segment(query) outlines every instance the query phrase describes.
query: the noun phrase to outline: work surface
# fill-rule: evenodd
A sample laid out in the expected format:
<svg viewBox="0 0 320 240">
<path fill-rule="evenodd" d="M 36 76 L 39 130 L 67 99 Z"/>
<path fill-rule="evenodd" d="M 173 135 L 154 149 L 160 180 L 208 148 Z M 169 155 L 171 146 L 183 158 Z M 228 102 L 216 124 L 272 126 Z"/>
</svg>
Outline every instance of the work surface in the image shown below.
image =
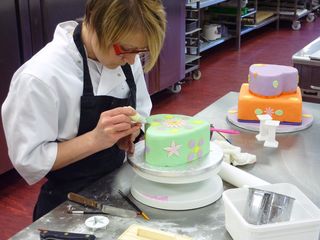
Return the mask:
<svg viewBox="0 0 320 240">
<path fill-rule="evenodd" d="M 241 134 L 228 137 L 234 145 L 241 147 L 242 151 L 257 155 L 257 163 L 240 168 L 271 183 L 278 183 L 285 182 L 294 184 L 308 196 L 316 205 L 320 208 L 320 163 L 319 159 L 320 153 L 320 104 L 304 103 L 304 109 L 314 116 L 313 126 L 305 130 L 293 133 L 277 134 L 279 145 L 277 149 L 263 147 L 262 143 L 255 141 L 256 132 L 241 129 L 230 124 L 226 119 L 227 110 L 236 105 L 238 93 L 231 92 L 226 95 L 196 115 L 201 118 L 207 120 L 218 128 L 231 128 L 240 130 Z M 130 196 L 137 205 L 150 216 L 151 221 L 146 221 L 142 218 L 130 219 L 108 216 L 111 222 L 103 233 L 99 232 L 100 239 L 113 240 L 117 239 L 130 225 L 135 223 L 175 233 L 187 235 L 197 240 L 232 240 L 224 226 L 224 211 L 223 202 L 221 198 L 213 204 L 199 209 L 184 211 L 165 211 L 146 206 L 136 201 Z M 84 221 L 91 215 L 72 215 L 67 213 L 67 207 L 72 202 L 65 202 L 56 209 L 15 235 L 11 239 L 39 239 L 38 228 L 54 230 L 83 233 L 91 233 L 85 226 Z M 118 188 L 128 194 L 132 179 L 136 175 L 127 162 L 121 169 L 102 179 L 81 193 L 84 195 L 103 201 L 109 205 L 132 209 L 118 194 Z M 224 183 L 225 190 L 233 186 Z M 214 133 L 213 137 L 218 139 L 219 135 Z"/>
</svg>

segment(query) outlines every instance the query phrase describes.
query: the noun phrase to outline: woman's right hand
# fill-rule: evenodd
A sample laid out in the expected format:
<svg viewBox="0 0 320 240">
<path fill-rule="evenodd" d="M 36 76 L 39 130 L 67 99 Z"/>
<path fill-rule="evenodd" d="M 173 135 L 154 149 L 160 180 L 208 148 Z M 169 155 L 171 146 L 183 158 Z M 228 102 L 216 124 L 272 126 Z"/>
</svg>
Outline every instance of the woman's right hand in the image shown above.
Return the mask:
<svg viewBox="0 0 320 240">
<path fill-rule="evenodd" d="M 96 127 L 92 131 L 92 140 L 94 145 L 98 151 L 111 147 L 120 139 L 127 136 L 132 134 L 138 130 L 142 126 L 140 125 L 132 124 L 132 121 L 130 117 L 136 114 L 136 112 L 133 108 L 129 107 L 118 107 L 101 113 L 100 118 Z"/>
</svg>

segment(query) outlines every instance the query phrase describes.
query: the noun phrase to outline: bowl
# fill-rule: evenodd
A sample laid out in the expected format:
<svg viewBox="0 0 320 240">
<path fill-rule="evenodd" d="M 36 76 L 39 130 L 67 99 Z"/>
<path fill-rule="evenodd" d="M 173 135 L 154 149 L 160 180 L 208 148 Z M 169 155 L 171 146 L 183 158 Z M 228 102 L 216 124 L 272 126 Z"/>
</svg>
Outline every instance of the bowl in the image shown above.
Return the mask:
<svg viewBox="0 0 320 240">
<path fill-rule="evenodd" d="M 295 199 L 291 197 L 286 195 L 264 190 L 255 188 L 249 188 L 244 214 L 244 217 L 247 222 L 251 224 L 259 225 L 271 223 L 281 222 L 290 220 L 291 213 Z"/>
<path fill-rule="evenodd" d="M 244 218 L 244 214 L 246 206 L 249 189 L 244 187 L 240 188 L 229 189 L 223 192 L 223 199 L 225 211 L 225 225 L 226 229 L 234 240 L 319 240 L 320 226 L 320 211 L 318 207 L 298 188 L 295 185 L 287 183 L 279 183 L 277 184 L 272 184 L 256 187 L 260 189 L 286 195 L 295 198 L 290 218 L 288 221 L 279 222 L 259 225 L 251 224 Z"/>
</svg>

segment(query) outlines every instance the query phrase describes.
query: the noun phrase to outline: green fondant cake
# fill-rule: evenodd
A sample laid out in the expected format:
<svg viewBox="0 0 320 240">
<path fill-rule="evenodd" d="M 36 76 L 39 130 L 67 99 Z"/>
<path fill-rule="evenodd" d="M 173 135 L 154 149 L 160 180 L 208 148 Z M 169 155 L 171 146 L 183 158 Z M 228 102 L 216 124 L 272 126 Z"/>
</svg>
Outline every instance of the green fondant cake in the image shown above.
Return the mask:
<svg viewBox="0 0 320 240">
<path fill-rule="evenodd" d="M 158 166 L 175 166 L 184 164 L 202 157 L 209 153 L 210 147 L 210 124 L 206 121 L 183 115 L 167 114 L 159 114 L 148 117 L 145 127 L 145 161 L 151 165 Z"/>
</svg>

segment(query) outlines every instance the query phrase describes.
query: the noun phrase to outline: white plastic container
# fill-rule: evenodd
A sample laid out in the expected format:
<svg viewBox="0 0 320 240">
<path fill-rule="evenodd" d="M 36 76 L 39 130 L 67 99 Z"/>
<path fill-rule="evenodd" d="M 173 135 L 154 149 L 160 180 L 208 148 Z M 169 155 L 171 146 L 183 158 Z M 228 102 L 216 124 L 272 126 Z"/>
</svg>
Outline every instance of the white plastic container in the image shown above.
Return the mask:
<svg viewBox="0 0 320 240">
<path fill-rule="evenodd" d="M 279 184 L 273 184 L 257 187 L 257 188 L 274 192 L 287 195 L 296 199 L 295 200 L 292 211 L 290 221 L 261 225 L 254 225 L 250 224 L 243 218 L 243 214 L 248 192 L 248 188 L 238 188 L 226 190 L 223 194 L 223 198 L 225 210 L 225 227 L 234 240 L 319 240 L 320 226 L 320 209 L 295 186 L 287 183 L 281 183 Z"/>
</svg>

